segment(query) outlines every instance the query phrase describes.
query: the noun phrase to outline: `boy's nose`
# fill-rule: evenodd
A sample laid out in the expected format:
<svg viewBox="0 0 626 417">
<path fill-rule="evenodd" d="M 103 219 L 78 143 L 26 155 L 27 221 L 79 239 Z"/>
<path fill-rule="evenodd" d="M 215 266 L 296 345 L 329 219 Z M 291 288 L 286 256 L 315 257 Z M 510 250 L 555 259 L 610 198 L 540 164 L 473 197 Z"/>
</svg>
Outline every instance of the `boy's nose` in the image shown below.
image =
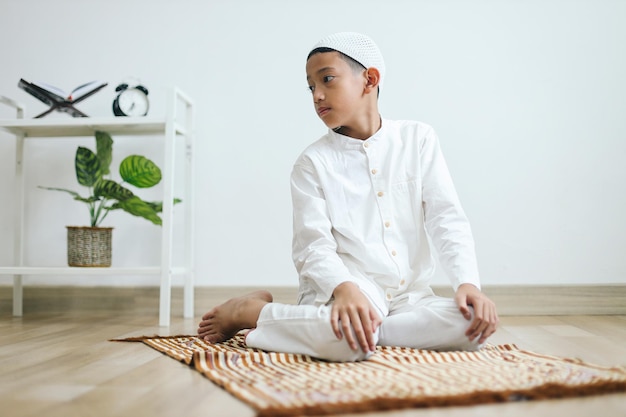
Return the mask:
<svg viewBox="0 0 626 417">
<path fill-rule="evenodd" d="M 316 103 L 324 99 L 324 95 L 321 89 L 315 89 L 313 93 L 313 98 L 315 103 Z"/>
</svg>

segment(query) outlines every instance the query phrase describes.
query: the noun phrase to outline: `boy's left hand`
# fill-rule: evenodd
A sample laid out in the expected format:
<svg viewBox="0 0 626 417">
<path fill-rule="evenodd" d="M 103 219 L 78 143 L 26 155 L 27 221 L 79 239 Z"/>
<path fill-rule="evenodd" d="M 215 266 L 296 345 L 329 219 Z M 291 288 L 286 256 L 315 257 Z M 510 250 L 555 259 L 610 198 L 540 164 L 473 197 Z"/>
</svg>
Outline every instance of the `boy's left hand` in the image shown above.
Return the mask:
<svg viewBox="0 0 626 417">
<path fill-rule="evenodd" d="M 496 330 L 499 320 L 494 302 L 484 295 L 478 288 L 471 284 L 463 284 L 456 290 L 455 299 L 460 311 L 467 320 L 471 320 L 471 313 L 468 307 L 470 304 L 474 309 L 474 319 L 465 333 L 471 341 L 480 336 L 478 343 L 481 344 L 485 342 L 489 336 L 493 334 Z"/>
</svg>

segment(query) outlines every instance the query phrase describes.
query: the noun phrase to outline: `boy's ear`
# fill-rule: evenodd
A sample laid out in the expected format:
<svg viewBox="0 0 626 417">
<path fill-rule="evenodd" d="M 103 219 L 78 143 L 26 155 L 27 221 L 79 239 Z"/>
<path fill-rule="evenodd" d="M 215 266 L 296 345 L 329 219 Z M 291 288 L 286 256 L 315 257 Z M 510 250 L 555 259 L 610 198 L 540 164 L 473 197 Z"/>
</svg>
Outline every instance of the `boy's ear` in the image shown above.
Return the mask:
<svg viewBox="0 0 626 417">
<path fill-rule="evenodd" d="M 369 67 L 371 68 L 366 69 L 365 74 L 367 82 L 366 87 L 367 92 L 373 91 L 377 91 L 377 88 L 380 82 L 380 73 L 378 69 L 374 67 Z"/>
</svg>

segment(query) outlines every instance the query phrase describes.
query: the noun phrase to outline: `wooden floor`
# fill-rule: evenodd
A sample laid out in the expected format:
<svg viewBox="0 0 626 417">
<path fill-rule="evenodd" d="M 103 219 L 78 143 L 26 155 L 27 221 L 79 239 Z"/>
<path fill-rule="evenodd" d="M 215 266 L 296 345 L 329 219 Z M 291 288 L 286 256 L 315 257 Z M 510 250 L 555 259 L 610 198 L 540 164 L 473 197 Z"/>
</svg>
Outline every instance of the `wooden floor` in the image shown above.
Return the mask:
<svg viewBox="0 0 626 417">
<path fill-rule="evenodd" d="M 169 328 L 158 327 L 157 300 L 139 294 L 130 304 L 116 299 L 114 290 L 103 290 L 101 296 L 94 296 L 92 301 L 77 302 L 70 291 L 43 298 L 39 293 L 25 291 L 25 314 L 22 318 L 12 317 L 10 307 L 10 287 L 0 292 L 0 415 L 7 417 L 35 416 L 58 417 L 122 416 L 241 417 L 254 416 L 253 410 L 210 382 L 198 373 L 140 343 L 113 343 L 109 339 L 140 335 L 193 334 L 202 311 L 232 294 L 225 290 L 216 290 L 212 296 L 204 294 L 196 299 L 196 319 L 183 319 L 178 315 L 182 309 L 176 291 L 172 324 Z M 522 348 L 548 354 L 578 358 L 601 365 L 626 365 L 626 315 L 609 316 L 508 316 L 502 318 L 499 330 L 489 342 L 496 344 L 513 342 Z M 535 401 L 467 407 L 436 408 L 379 413 L 357 414 L 361 417 L 384 416 L 490 417 L 511 416 L 555 417 L 560 416 L 626 416 L 626 393 L 560 400 Z M 277 296 L 278 301 L 288 301 L 291 297 L 288 291 Z"/>
</svg>

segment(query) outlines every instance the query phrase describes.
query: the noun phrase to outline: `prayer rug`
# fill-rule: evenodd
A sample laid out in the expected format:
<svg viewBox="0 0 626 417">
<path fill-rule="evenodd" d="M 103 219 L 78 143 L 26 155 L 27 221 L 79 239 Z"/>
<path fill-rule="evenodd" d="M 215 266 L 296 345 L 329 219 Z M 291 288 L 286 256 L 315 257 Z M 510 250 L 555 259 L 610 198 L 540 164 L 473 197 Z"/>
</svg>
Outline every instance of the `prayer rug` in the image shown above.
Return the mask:
<svg viewBox="0 0 626 417">
<path fill-rule="evenodd" d="M 353 363 L 332 363 L 314 359 L 304 355 L 273 353 L 245 347 L 244 336 L 239 334 L 224 343 L 210 344 L 194 336 L 142 337 L 124 339 L 120 341 L 139 341 L 167 355 L 192 367 L 221 387 L 256 410 L 258 416 L 322 415 L 420 407 L 445 406 L 567 397 L 626 391 L 626 368 L 597 366 L 578 360 L 544 355 L 520 349 L 513 345 L 488 345 L 478 352 L 440 352 L 394 347 L 378 347 L 377 351 L 369 360 Z"/>
</svg>

